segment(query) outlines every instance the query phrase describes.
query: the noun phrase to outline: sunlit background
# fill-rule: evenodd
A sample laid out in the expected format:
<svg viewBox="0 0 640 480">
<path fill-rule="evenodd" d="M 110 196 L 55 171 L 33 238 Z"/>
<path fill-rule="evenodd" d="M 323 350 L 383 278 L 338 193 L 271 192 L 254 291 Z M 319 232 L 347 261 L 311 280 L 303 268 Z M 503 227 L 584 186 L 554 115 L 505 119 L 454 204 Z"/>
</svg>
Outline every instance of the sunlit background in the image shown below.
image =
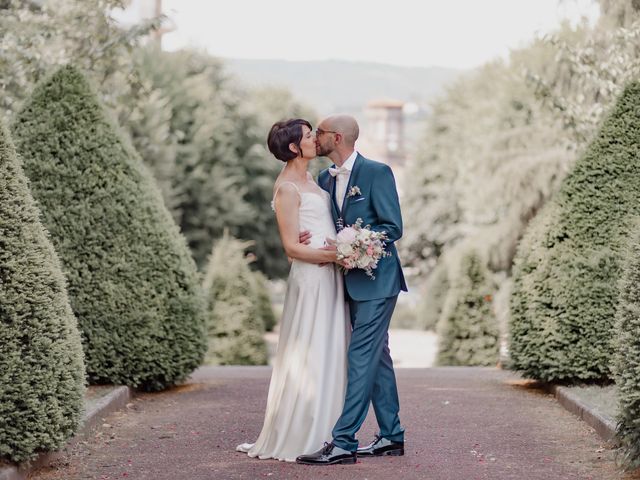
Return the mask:
<svg viewBox="0 0 640 480">
<path fill-rule="evenodd" d="M 425 366 L 437 363 L 492 364 L 509 358 L 508 329 L 518 247 L 532 223 L 556 194 L 627 83 L 639 75 L 640 4 L 635 0 L 545 0 L 359 1 L 296 2 L 292 1 L 100 0 L 29 0 L 1 3 L 0 113 L 9 125 L 37 83 L 62 65 L 76 64 L 96 87 L 96 92 L 148 168 L 203 277 L 225 273 L 224 282 L 246 281 L 257 288 L 241 287 L 227 300 L 234 305 L 262 305 L 260 314 L 249 309 L 233 315 L 224 314 L 221 300 L 211 301 L 210 363 L 262 363 L 269 357 L 260 341 L 248 358 L 240 356 L 252 330 L 254 340 L 264 333 L 273 351 L 288 267 L 270 206 L 273 182 L 283 166 L 266 149 L 265 136 L 273 122 L 288 117 L 304 117 L 315 123 L 325 115 L 342 111 L 356 116 L 362 129 L 356 148 L 365 155 L 393 167 L 403 209 L 404 235 L 398 245 L 411 292 L 401 295 L 392 323 L 391 347 L 398 366 Z M 462 360 L 449 358 L 453 347 L 445 342 L 478 326 Z M 310 165 L 313 175 L 329 163 L 321 157 Z M 221 338 L 235 338 L 220 359 Z M 472 342 L 489 346 L 485 352 Z"/>
<path fill-rule="evenodd" d="M 430 366 L 435 360 L 437 340 L 432 320 L 420 319 L 427 284 L 443 253 L 464 242 L 480 237 L 485 258 L 511 257 L 519 226 L 504 226 L 504 217 L 512 218 L 506 198 L 498 200 L 500 186 L 488 187 L 486 173 L 470 181 L 474 167 L 483 168 L 477 155 L 467 159 L 463 140 L 485 135 L 479 151 L 491 148 L 490 125 L 484 131 L 481 124 L 500 112 L 476 111 L 480 115 L 457 134 L 459 150 L 431 148 L 426 130 L 441 121 L 432 111 L 440 98 L 463 101 L 459 95 L 445 93 L 462 77 L 471 88 L 484 69 L 487 83 L 469 97 L 469 106 L 459 105 L 458 113 L 473 115 L 473 102 L 482 99 L 497 105 L 510 95 L 507 78 L 516 76 L 541 98 L 534 67 L 519 59 L 529 51 L 533 63 L 541 44 L 552 45 L 558 32 L 586 32 L 596 27 L 602 6 L 611 7 L 611 3 L 586 0 L 508 0 L 398 1 L 391 4 L 381 1 L 347 1 L 299 2 L 288 0 L 271 2 L 242 0 L 236 2 L 133 0 L 126 10 L 115 12 L 122 24 L 135 24 L 144 19 L 165 15 L 164 27 L 153 38 L 166 51 L 197 49 L 223 60 L 227 72 L 249 88 L 284 88 L 313 113 L 312 123 L 324 115 L 340 112 L 350 113 L 360 121 L 362 134 L 356 148 L 364 155 L 390 164 L 394 169 L 407 221 L 403 252 L 412 291 L 401 296 L 394 320 L 395 331 L 391 338 L 398 366 Z M 458 167 L 457 180 L 447 180 L 435 186 L 449 193 L 438 195 L 416 186 L 411 166 L 425 176 L 432 159 L 445 152 L 452 157 L 440 160 Z M 438 207 L 461 187 L 475 200 L 460 197 L 448 211 L 449 219 L 438 218 Z M 502 264 L 490 268 L 499 286 L 509 285 L 509 260 L 501 259 Z M 271 281 L 277 310 L 282 300 L 283 284 Z M 483 194 L 494 195 L 487 203 L 496 203 L 484 211 L 473 200 L 481 201 Z M 551 153 L 562 170 L 567 167 L 553 146 Z M 505 305 L 495 308 L 504 327 Z M 498 288 L 497 301 L 506 302 L 507 294 Z M 504 234 L 486 233 L 507 227 L 510 233 Z M 552 63 L 559 51 L 545 53 Z M 441 235 L 434 243 L 423 238 Z M 547 179 L 546 194 L 555 181 Z M 417 218 L 425 219 L 420 226 L 412 224 Z M 278 336 L 269 334 L 272 346 Z M 417 332 L 424 325 L 426 321 L 429 330 Z M 497 134 L 499 123 L 494 125 L 492 134 Z"/>
</svg>

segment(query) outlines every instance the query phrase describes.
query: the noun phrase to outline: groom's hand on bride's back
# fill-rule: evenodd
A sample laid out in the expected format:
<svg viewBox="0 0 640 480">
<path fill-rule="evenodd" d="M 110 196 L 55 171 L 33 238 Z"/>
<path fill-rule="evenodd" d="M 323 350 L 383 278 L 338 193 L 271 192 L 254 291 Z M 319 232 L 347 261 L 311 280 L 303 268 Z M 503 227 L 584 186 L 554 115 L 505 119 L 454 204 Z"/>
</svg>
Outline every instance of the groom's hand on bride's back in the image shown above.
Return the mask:
<svg viewBox="0 0 640 480">
<path fill-rule="evenodd" d="M 309 245 L 312 237 L 311 233 L 306 230 L 299 233 L 299 243 L 306 245 Z"/>
</svg>

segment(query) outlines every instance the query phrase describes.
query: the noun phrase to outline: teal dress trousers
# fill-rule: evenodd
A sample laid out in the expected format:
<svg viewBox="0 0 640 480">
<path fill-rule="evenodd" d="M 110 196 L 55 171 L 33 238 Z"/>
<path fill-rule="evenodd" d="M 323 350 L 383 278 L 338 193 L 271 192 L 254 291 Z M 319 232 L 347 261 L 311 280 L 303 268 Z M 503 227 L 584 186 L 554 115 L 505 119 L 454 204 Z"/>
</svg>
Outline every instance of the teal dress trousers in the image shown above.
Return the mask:
<svg viewBox="0 0 640 480">
<path fill-rule="evenodd" d="M 335 198 L 336 182 L 327 169 L 320 172 L 318 184 L 332 196 L 332 215 L 338 229 L 354 224 L 360 219 L 374 231 L 385 231 L 388 238 L 386 249 L 391 255 L 380 260 L 373 279 L 360 269 L 350 270 L 345 276 L 345 288 L 349 305 L 352 334 L 348 352 L 347 390 L 343 410 L 332 432 L 334 445 L 349 451 L 356 451 L 358 444 L 355 436 L 365 419 L 371 402 L 373 405 L 381 436 L 395 442 L 404 442 L 404 432 L 399 419 L 399 402 L 395 376 L 388 345 L 388 329 L 399 292 L 407 289 L 400 262 L 394 242 L 401 238 L 403 227 L 398 195 L 392 170 L 388 165 L 370 160 L 358 154 L 352 168 L 341 211 Z"/>
</svg>

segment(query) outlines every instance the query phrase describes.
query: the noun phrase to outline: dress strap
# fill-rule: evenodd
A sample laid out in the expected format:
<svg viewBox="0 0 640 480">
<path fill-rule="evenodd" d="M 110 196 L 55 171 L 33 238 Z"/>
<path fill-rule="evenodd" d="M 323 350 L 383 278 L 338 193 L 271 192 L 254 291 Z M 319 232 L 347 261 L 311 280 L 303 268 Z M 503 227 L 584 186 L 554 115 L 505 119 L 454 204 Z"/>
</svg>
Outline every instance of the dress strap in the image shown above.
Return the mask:
<svg viewBox="0 0 640 480">
<path fill-rule="evenodd" d="M 294 182 L 288 181 L 284 181 L 279 184 L 274 193 L 273 198 L 271 202 L 271 207 L 274 212 L 275 212 L 275 198 L 279 190 L 282 186 L 286 184 L 290 184 L 293 185 L 297 192 L 300 197 L 301 197 L 299 188 Z"/>
</svg>

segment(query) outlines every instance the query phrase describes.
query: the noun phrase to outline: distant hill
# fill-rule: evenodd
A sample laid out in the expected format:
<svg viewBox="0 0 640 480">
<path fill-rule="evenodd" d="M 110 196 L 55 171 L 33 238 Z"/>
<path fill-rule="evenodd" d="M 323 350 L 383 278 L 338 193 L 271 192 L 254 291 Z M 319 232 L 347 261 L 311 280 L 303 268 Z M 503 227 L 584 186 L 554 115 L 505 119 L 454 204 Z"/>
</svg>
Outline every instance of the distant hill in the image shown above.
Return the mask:
<svg viewBox="0 0 640 480">
<path fill-rule="evenodd" d="M 358 113 L 369 100 L 383 98 L 413 102 L 424 108 L 431 99 L 443 90 L 443 86 L 456 78 L 463 71 L 448 68 L 434 67 L 404 67 L 382 64 L 341 61 L 319 61 L 299 62 L 279 60 L 224 59 L 230 72 L 238 76 L 241 81 L 250 86 L 284 86 L 291 90 L 296 97 L 313 107 L 319 114 L 342 112 Z"/>
</svg>

